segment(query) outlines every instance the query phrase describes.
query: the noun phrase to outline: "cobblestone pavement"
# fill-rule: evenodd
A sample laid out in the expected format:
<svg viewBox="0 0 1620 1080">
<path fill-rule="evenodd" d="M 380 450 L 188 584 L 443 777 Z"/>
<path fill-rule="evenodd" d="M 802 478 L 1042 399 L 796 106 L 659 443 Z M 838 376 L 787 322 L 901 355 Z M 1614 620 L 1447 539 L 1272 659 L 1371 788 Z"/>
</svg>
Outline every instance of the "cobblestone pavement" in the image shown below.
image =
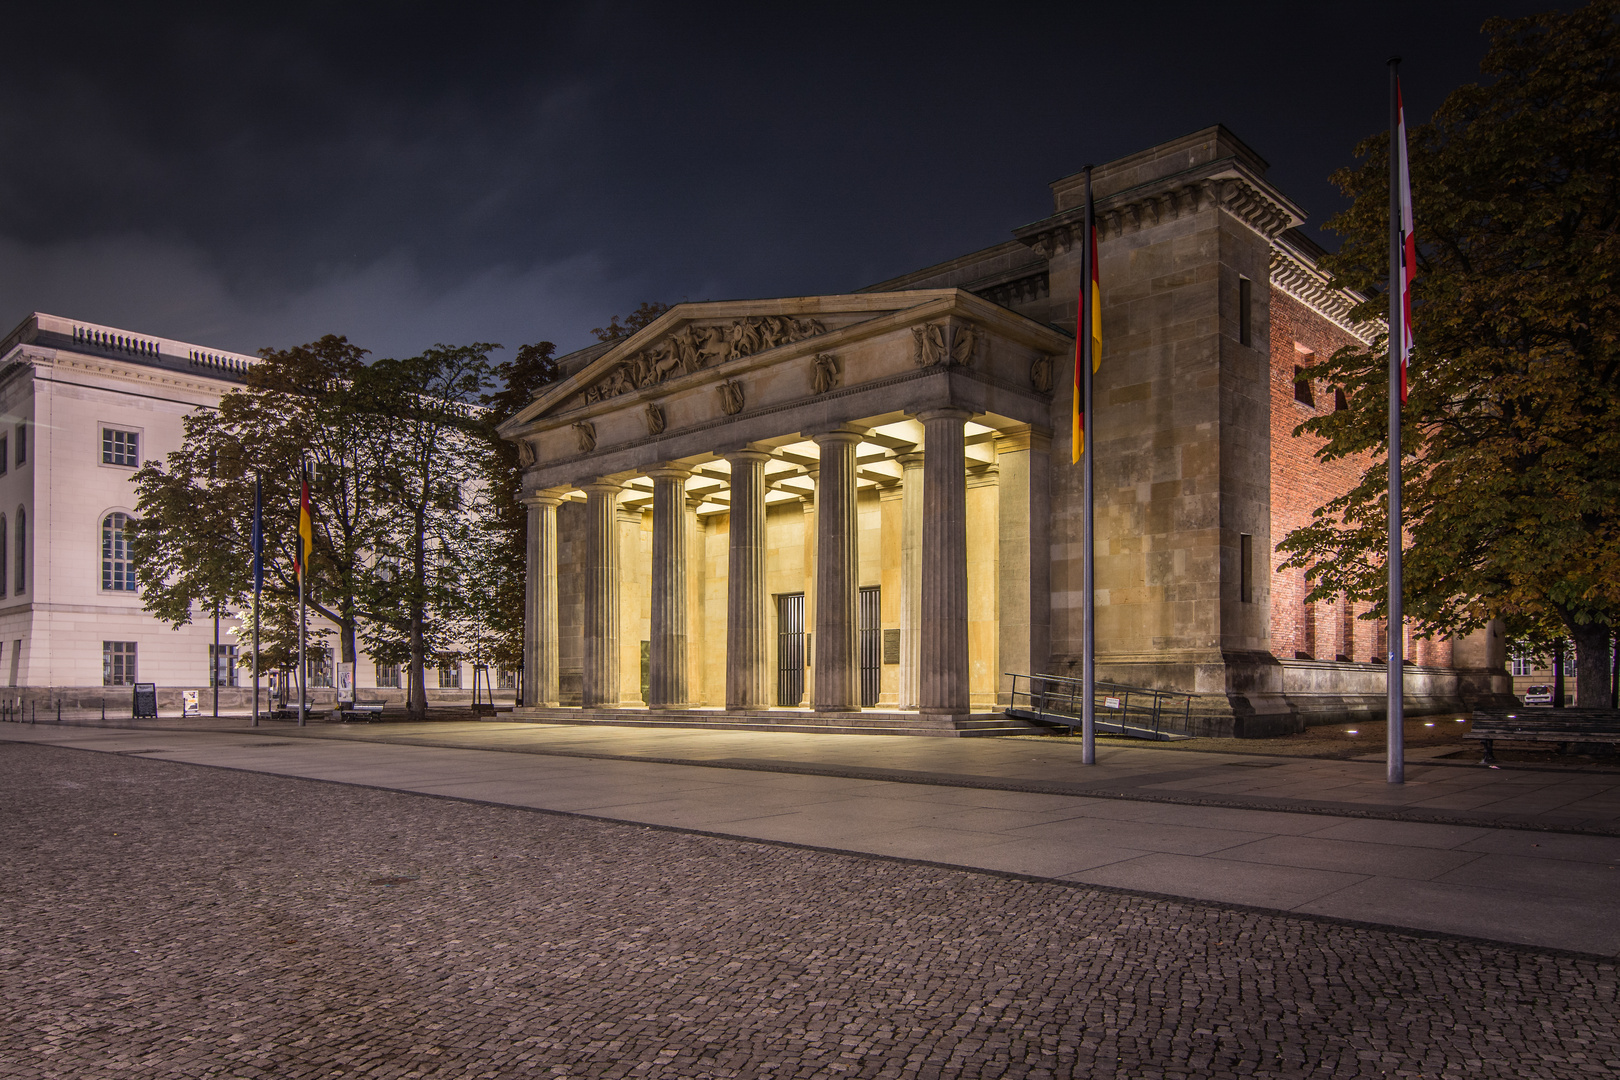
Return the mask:
<svg viewBox="0 0 1620 1080">
<path fill-rule="evenodd" d="M 980 1077 L 1588 1077 L 1620 1074 L 1616 966 L 1608 962 L 1221 907 L 301 780 L 32 745 L 0 744 L 0 1077 Z"/>
</svg>

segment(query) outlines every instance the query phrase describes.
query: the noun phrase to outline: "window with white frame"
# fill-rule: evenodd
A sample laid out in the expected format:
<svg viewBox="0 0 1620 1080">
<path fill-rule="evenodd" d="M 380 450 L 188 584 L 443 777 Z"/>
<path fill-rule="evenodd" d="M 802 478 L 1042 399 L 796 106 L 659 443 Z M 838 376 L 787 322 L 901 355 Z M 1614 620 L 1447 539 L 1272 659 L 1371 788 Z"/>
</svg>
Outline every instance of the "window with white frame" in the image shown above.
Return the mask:
<svg viewBox="0 0 1620 1080">
<path fill-rule="evenodd" d="M 111 465 L 131 467 L 138 467 L 140 463 L 139 448 L 139 432 L 102 427 L 102 463 Z"/>
<path fill-rule="evenodd" d="M 217 686 L 233 687 L 238 685 L 238 646 L 234 644 L 227 645 L 223 644 L 217 647 L 210 643 L 208 647 L 211 663 L 211 679 L 210 686 Z"/>
<path fill-rule="evenodd" d="M 105 516 L 102 523 L 102 591 L 133 592 L 137 590 L 134 566 L 126 532 L 129 516 L 121 512 L 114 512 Z M 21 564 L 21 548 L 19 543 L 19 568 Z"/>
<path fill-rule="evenodd" d="M 459 689 L 461 685 L 461 666 L 459 662 L 453 662 L 449 664 L 441 665 L 438 669 L 438 684 L 441 689 L 451 688 Z"/>
<path fill-rule="evenodd" d="M 396 664 L 390 664 L 376 663 L 375 668 L 375 680 L 378 688 L 398 688 L 400 684 L 400 666 Z"/>
<path fill-rule="evenodd" d="M 333 684 L 333 674 L 332 651 L 330 647 L 315 646 L 309 648 L 306 654 L 306 687 L 311 688 L 330 688 Z"/>
<path fill-rule="evenodd" d="M 135 684 L 137 676 L 136 661 L 137 647 L 136 642 L 104 641 L 103 646 L 104 676 L 103 686 L 122 686 Z"/>
<path fill-rule="evenodd" d="M 501 668 L 497 670 L 495 685 L 496 689 L 507 690 L 512 690 L 516 688 L 516 671 Z"/>
<path fill-rule="evenodd" d="M 1516 654 L 1512 659 L 1512 676 L 1527 676 L 1533 673 L 1533 660 L 1528 654 Z"/>
</svg>

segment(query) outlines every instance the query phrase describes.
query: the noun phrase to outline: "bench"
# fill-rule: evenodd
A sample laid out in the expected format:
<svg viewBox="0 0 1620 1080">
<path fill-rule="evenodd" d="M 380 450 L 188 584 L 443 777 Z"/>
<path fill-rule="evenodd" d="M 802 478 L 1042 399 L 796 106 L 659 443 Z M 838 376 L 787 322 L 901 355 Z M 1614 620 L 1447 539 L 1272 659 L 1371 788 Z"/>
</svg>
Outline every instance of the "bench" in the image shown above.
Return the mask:
<svg viewBox="0 0 1620 1080">
<path fill-rule="evenodd" d="M 336 711 L 340 722 L 349 722 L 358 721 L 367 722 L 382 715 L 385 707 L 381 704 L 345 704 L 338 707 Z"/>
<path fill-rule="evenodd" d="M 500 713 L 513 711 L 514 706 L 508 705 L 498 705 L 488 702 L 480 702 L 471 704 L 471 710 L 474 716 L 493 716 Z"/>
<path fill-rule="evenodd" d="M 1604 746 L 1611 752 L 1620 742 L 1620 710 L 1565 708 L 1514 711 L 1479 710 L 1475 712 L 1470 730 L 1465 737 L 1482 743 L 1484 753 L 1481 764 L 1495 765 L 1494 746 L 1497 741 L 1559 743 L 1560 753 L 1568 753 L 1575 744 L 1595 744 Z"/>
</svg>

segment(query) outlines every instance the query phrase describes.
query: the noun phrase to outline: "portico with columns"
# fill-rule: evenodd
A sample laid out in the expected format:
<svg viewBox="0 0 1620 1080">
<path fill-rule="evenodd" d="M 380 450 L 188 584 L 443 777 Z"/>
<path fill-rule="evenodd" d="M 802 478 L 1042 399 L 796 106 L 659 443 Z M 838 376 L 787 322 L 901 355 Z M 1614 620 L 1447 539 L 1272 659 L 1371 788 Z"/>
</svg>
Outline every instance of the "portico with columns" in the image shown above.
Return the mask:
<svg viewBox="0 0 1620 1080">
<path fill-rule="evenodd" d="M 729 716 L 834 729 L 972 730 L 1007 701 L 1002 656 L 1039 667 L 1049 646 L 1049 594 L 1039 573 L 1032 589 L 1030 549 L 1042 550 L 1047 495 L 1051 368 L 1070 345 L 1067 335 L 959 290 L 679 305 L 636 335 L 588 356 L 504 429 L 520 441 L 530 526 L 524 705 L 533 710 L 680 713 L 691 723 L 724 723 Z"/>
<path fill-rule="evenodd" d="M 1010 698 L 1008 673 L 1078 675 L 1084 630 L 1081 472 L 1070 463 L 1071 372 L 1087 177 L 1080 173 L 1052 183 L 1053 213 L 997 244 L 847 295 L 677 305 L 633 336 L 562 357 L 562 376 L 500 430 L 519 446 L 529 517 L 526 715 L 714 724 L 767 722 L 816 730 L 885 730 L 948 735 L 986 728 Z M 1192 694 L 1190 724 L 1206 735 L 1264 735 L 1379 714 L 1384 698 L 1383 631 L 1342 600 L 1327 618 L 1306 602 L 1301 571 L 1282 572 L 1274 545 L 1322 502 L 1353 484 L 1364 462 L 1320 463 L 1296 424 L 1334 405 L 1335 387 L 1309 388 L 1312 358 L 1377 335 L 1349 317 L 1358 298 L 1334 287 L 1302 225 L 1305 213 L 1268 180 L 1265 159 L 1218 125 L 1103 165 L 1090 174 L 1097 207 L 1103 349 L 1088 449 L 1096 455 L 1095 631 L 1099 679 Z M 1463 639 L 1427 642 L 1407 680 L 1408 716 L 1494 700 L 1508 688 L 1499 626 Z"/>
</svg>

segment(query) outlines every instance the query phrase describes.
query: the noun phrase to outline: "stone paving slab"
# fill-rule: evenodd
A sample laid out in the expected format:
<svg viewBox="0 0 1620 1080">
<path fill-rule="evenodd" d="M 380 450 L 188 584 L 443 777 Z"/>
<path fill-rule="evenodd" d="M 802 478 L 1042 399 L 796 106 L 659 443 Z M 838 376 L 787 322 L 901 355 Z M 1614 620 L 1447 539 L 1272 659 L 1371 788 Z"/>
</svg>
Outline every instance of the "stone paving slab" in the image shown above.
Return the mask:
<svg viewBox="0 0 1620 1080">
<path fill-rule="evenodd" d="M 140 748 L 144 760 L 181 761 L 712 832 L 730 836 L 963 866 L 983 865 L 1035 877 L 1058 876 L 1146 892 L 1367 920 L 1365 894 L 1379 897 L 1377 922 L 1403 927 L 1461 932 L 1484 938 L 1610 956 L 1620 951 L 1620 863 L 1601 861 L 1613 852 L 1615 838 L 1533 832 L 1514 835 L 1561 838 L 1528 873 L 1511 859 L 1524 853 L 1469 847 L 1494 831 L 1488 827 L 1254 810 L 1243 811 L 1242 825 L 1200 806 L 906 783 L 838 775 L 786 775 L 780 792 L 767 781 L 779 774 L 597 757 L 570 757 L 328 739 L 295 740 L 290 746 L 256 750 L 228 733 L 168 732 L 167 747 L 153 747 L 150 735 L 50 728 L 0 733 L 116 754 Z M 1467 872 L 1471 865 L 1499 859 L 1515 873 Z M 1561 909 L 1557 920 L 1526 917 L 1554 900 Z M 1443 876 L 1446 905 L 1429 902 Z M 1076 853 L 1075 864 L 1061 869 L 1065 845 Z"/>
<path fill-rule="evenodd" d="M 0 742 L 0 1074 L 5 1080 L 240 1077 L 459 1080 L 472 1077 L 709 1078 L 1255 1077 L 1575 1080 L 1620 1072 L 1616 964 L 1608 961 L 1257 910 L 770 844 L 125 755 Z M 1011 842 L 974 850 L 988 868 Z M 1448 893 L 1425 894 L 1444 915 Z"/>
</svg>

